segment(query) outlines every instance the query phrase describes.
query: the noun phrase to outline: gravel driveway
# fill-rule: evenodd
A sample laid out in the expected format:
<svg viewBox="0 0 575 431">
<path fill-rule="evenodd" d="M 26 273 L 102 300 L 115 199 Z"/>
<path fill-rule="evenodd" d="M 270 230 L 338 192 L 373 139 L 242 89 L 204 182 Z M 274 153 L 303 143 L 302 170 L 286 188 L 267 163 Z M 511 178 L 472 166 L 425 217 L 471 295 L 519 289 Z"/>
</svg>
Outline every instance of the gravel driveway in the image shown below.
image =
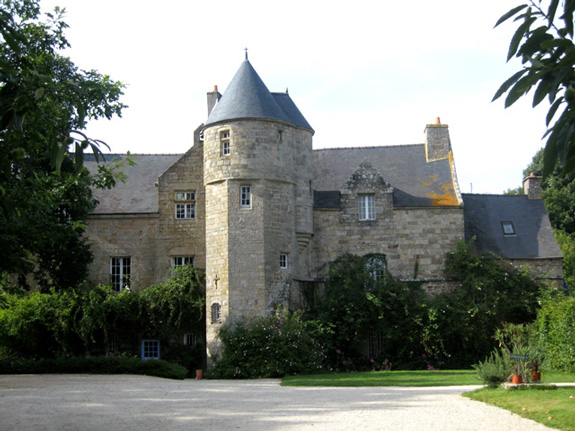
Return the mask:
<svg viewBox="0 0 575 431">
<path fill-rule="evenodd" d="M 280 387 L 278 380 L 226 381 L 218 380 L 191 380 L 179 381 L 141 376 L 59 375 L 0 375 L 0 430 L 138 430 L 219 430 L 335 430 L 392 430 L 396 431 L 409 430 L 425 431 L 436 430 L 516 430 L 527 431 L 551 429 L 500 409 L 461 397 L 461 393 L 477 388 L 472 386 L 433 388 L 305 388 Z"/>
</svg>

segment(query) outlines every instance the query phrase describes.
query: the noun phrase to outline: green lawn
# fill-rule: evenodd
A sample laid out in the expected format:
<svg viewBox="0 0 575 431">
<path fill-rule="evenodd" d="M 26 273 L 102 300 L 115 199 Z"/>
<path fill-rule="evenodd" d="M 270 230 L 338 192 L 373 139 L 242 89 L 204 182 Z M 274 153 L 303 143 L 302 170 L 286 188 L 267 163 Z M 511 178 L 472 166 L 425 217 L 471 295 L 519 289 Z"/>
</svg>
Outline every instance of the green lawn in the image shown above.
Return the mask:
<svg viewBox="0 0 575 431">
<path fill-rule="evenodd" d="M 437 370 L 431 371 L 421 370 L 419 371 L 389 371 L 342 373 L 331 373 L 297 376 L 286 376 L 282 382 L 282 386 L 322 386 L 345 387 L 362 387 L 395 386 L 413 387 L 438 386 L 482 385 L 475 370 Z M 575 382 L 575 374 L 556 372 L 543 373 L 542 383 L 568 383 Z"/>
<path fill-rule="evenodd" d="M 466 397 L 505 409 L 524 417 L 554 428 L 566 431 L 575 431 L 575 387 L 559 387 L 555 389 L 549 389 L 542 385 L 534 388 L 524 389 L 506 389 L 502 388 L 494 389 L 485 388 L 464 394 Z"/>
<path fill-rule="evenodd" d="M 433 386 L 476 385 L 481 385 L 481 381 L 478 381 L 476 370 L 439 370 L 437 371 L 385 371 L 371 372 L 337 373 L 285 377 L 282 383 L 283 386 L 321 386 L 344 387 L 410 386 L 414 387 Z"/>
<path fill-rule="evenodd" d="M 550 389 L 546 384 L 557 383 L 575 383 L 575 373 L 547 372 L 543 374 L 541 384 L 532 385 L 530 389 L 496 389 L 482 388 L 463 395 L 472 399 L 503 408 L 550 427 L 566 431 L 575 431 L 575 386 Z M 408 387 L 470 385 L 483 385 L 478 379 L 476 370 L 443 370 L 439 371 L 392 371 L 372 372 L 338 373 L 285 377 L 282 386 L 318 386 L 351 387 L 402 386 Z"/>
</svg>

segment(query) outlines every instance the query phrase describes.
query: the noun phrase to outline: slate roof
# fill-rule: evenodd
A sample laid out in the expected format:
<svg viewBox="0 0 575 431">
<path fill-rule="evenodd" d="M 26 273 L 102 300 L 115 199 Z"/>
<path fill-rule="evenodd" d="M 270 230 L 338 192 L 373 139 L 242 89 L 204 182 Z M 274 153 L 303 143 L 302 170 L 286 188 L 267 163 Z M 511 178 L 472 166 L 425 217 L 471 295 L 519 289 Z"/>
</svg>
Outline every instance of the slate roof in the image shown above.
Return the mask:
<svg viewBox="0 0 575 431">
<path fill-rule="evenodd" d="M 206 126 L 220 122 L 239 119 L 259 119 L 280 120 L 295 126 L 313 130 L 290 97 L 288 93 L 271 93 L 247 59 L 241 65 L 223 95 L 215 106 L 204 125 Z"/>
<path fill-rule="evenodd" d="M 495 253 L 505 258 L 514 259 L 553 258 L 561 258 L 562 254 L 555 240 L 543 200 L 539 199 L 529 199 L 525 196 L 463 194 L 464 212 L 465 239 L 468 241 L 475 237 L 475 244 L 480 251 Z M 504 235 L 502 222 L 512 222 L 515 230 L 515 235 Z"/>
<path fill-rule="evenodd" d="M 115 187 L 110 190 L 93 189 L 93 195 L 100 202 L 92 213 L 99 214 L 154 213 L 158 212 L 158 189 L 155 185 L 161 175 L 183 155 L 132 155 L 132 159 L 136 162 L 137 166 L 131 166 L 125 162 L 121 170 L 126 176 L 125 183 L 118 181 Z M 92 173 L 97 172 L 97 165 L 92 154 L 85 156 L 85 164 Z M 105 154 L 106 163 L 115 160 L 125 160 L 126 154 Z"/>
<path fill-rule="evenodd" d="M 383 177 L 394 189 L 393 196 L 394 206 L 401 207 L 444 206 L 459 206 L 459 202 L 449 159 L 430 162 L 426 162 L 425 145 L 418 145 L 329 149 L 313 151 L 313 188 L 318 191 L 339 191 L 359 166 L 362 161 L 367 160 Z"/>
</svg>

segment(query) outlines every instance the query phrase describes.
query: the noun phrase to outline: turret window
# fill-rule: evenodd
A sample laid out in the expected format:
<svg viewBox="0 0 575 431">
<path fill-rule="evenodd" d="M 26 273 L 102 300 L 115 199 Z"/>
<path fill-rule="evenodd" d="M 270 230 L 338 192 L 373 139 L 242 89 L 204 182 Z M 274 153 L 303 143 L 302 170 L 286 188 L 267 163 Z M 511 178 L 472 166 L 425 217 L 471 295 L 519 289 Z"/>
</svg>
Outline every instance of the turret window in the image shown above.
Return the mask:
<svg viewBox="0 0 575 431">
<path fill-rule="evenodd" d="M 221 322 L 221 305 L 218 303 L 213 303 L 211 306 L 211 323 L 217 323 Z"/>
<path fill-rule="evenodd" d="M 243 186 L 241 186 L 240 195 L 240 204 L 242 208 L 250 208 L 251 206 L 251 186 L 247 185 Z"/>
<path fill-rule="evenodd" d="M 288 255 L 284 253 L 281 253 L 279 256 L 279 264 L 281 269 L 288 269 Z"/>
<path fill-rule="evenodd" d="M 230 131 L 228 130 L 220 132 L 221 151 L 221 155 L 224 156 L 228 156 L 231 154 L 231 150 Z"/>
</svg>

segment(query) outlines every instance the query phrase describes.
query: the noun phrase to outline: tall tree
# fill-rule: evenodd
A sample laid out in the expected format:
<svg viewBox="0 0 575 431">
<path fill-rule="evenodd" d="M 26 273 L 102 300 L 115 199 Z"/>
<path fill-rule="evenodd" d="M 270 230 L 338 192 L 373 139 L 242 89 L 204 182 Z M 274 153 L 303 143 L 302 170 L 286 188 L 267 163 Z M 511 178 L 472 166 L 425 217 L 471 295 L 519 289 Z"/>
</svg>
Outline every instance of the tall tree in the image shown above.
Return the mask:
<svg viewBox="0 0 575 431">
<path fill-rule="evenodd" d="M 575 235 L 575 172 L 567 173 L 563 173 L 557 165 L 553 171 L 544 178 L 542 184 L 542 195 L 552 226 L 556 230 L 560 230 L 565 232 L 570 235 Z M 523 172 L 525 178 L 532 173 L 538 175 L 542 174 L 544 167 L 544 150 L 540 149 L 534 156 L 531 163 Z"/>
<path fill-rule="evenodd" d="M 529 0 L 529 3 L 519 5 L 502 16 L 496 23 L 496 27 L 511 18 L 519 24 L 511 40 L 507 61 L 517 56 L 521 61 L 523 67 L 500 86 L 493 99 L 497 99 L 506 93 L 505 108 L 513 105 L 516 101 L 525 96 L 534 88 L 533 103 L 534 108 L 546 98 L 551 103 L 546 118 L 547 131 L 545 135 L 547 139 L 545 150 L 543 172 L 544 176 L 550 175 L 558 160 L 564 172 L 575 172 L 575 46 L 573 42 L 575 1 L 565 0 L 561 2 L 561 9 L 559 0 Z M 556 118 L 558 111 L 560 115 Z"/>
<path fill-rule="evenodd" d="M 118 100 L 122 94 L 123 84 L 93 70 L 87 71 L 78 69 L 71 60 L 59 53 L 69 45 L 64 33 L 67 26 L 63 20 L 63 10 L 56 8 L 54 13 L 41 16 L 38 0 L 1 0 L 0 21 L 0 253 L 0 273 L 4 282 L 9 275 L 17 276 L 23 284 L 27 274 L 33 273 L 41 287 L 69 287 L 77 284 L 85 277 L 90 257 L 89 248 L 82 236 L 86 216 L 96 203 L 90 191 L 91 185 L 111 187 L 115 178 L 103 167 L 99 176 L 92 176 L 83 165 L 83 151 L 93 150 L 97 157 L 102 155 L 100 148 L 102 142 L 88 138 L 83 131 L 89 120 L 120 115 L 124 105 Z"/>
<path fill-rule="evenodd" d="M 542 195 L 547 209 L 557 242 L 564 256 L 563 268 L 565 281 L 570 288 L 575 288 L 575 172 L 568 173 L 564 173 L 556 166 L 552 172 L 543 179 L 542 186 Z M 533 158 L 531 164 L 524 170 L 524 178 L 533 172 L 537 175 L 541 175 L 543 168 L 544 150 L 540 149 Z"/>
</svg>

